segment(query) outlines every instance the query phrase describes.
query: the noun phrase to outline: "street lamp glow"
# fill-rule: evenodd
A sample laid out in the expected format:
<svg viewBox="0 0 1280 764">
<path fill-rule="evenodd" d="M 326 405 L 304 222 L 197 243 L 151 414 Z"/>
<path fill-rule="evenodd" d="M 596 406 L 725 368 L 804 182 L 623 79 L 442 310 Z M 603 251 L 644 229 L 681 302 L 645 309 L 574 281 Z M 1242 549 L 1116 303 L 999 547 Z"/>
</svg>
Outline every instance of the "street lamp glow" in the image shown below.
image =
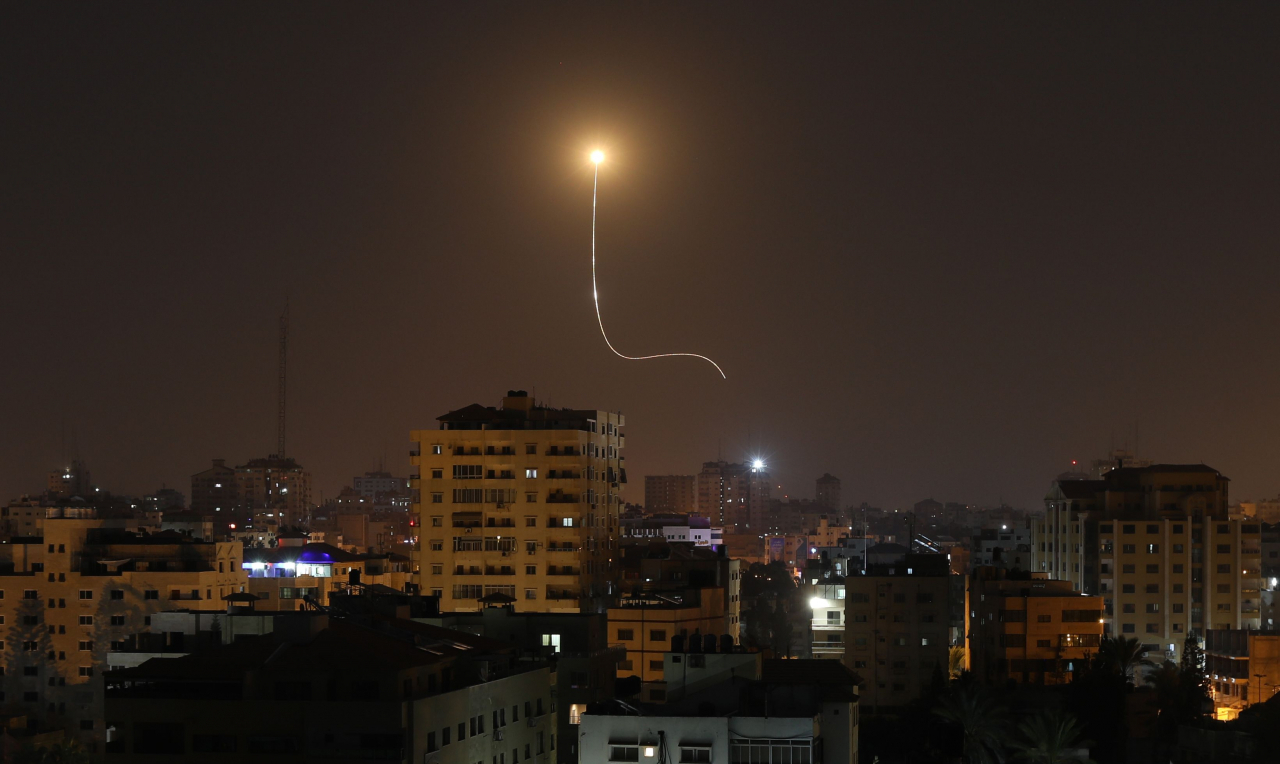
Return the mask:
<svg viewBox="0 0 1280 764">
<path fill-rule="evenodd" d="M 765 468 L 765 462 L 760 459 L 755 459 L 752 464 L 753 469 L 759 470 Z"/>
<path fill-rule="evenodd" d="M 590 158 L 593 163 L 597 165 L 603 161 L 604 155 L 602 151 L 598 150 L 595 150 L 590 153 Z"/>
</svg>

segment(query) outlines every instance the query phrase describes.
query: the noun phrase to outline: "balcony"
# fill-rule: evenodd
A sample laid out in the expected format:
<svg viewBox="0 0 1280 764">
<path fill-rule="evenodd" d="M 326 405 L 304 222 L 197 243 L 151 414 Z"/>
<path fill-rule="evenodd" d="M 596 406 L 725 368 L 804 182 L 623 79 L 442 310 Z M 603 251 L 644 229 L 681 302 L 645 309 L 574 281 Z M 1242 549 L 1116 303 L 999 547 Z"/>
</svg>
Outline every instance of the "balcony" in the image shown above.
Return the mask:
<svg viewBox="0 0 1280 764">
<path fill-rule="evenodd" d="M 577 600 L 581 599 L 581 592 L 572 590 L 560 590 L 548 588 L 545 595 L 545 599 L 550 601 Z"/>
<path fill-rule="evenodd" d="M 462 566 L 457 566 L 454 571 L 454 576 L 465 576 L 470 575 L 475 576 L 482 575 L 482 572 L 480 568 L 476 566 L 472 566 L 469 568 L 465 568 Z"/>
<path fill-rule="evenodd" d="M 567 494 L 556 492 L 549 494 L 546 500 L 546 503 L 554 504 L 559 503 L 580 503 L 580 498 L 578 494 Z"/>
<path fill-rule="evenodd" d="M 547 567 L 547 575 L 552 576 L 577 576 L 581 574 L 581 569 L 568 566 L 553 566 L 555 565 Z"/>
<path fill-rule="evenodd" d="M 567 470 L 554 470 L 549 470 L 546 477 L 550 480 L 578 480 L 582 479 L 582 473 L 577 471 Z"/>
<path fill-rule="evenodd" d="M 515 572 L 514 567 L 504 566 L 502 567 L 489 567 L 485 568 L 485 575 L 490 576 L 515 576 Z"/>
<path fill-rule="evenodd" d="M 553 456 L 582 456 L 583 452 L 581 448 L 576 446 L 550 446 L 544 455 Z"/>
<path fill-rule="evenodd" d="M 510 518 L 495 518 L 491 517 L 486 520 L 485 527 L 488 528 L 512 528 L 516 527 L 514 520 Z"/>
<path fill-rule="evenodd" d="M 548 545 L 546 549 L 548 552 L 557 553 L 576 553 L 581 551 L 581 547 L 568 545 Z"/>
</svg>

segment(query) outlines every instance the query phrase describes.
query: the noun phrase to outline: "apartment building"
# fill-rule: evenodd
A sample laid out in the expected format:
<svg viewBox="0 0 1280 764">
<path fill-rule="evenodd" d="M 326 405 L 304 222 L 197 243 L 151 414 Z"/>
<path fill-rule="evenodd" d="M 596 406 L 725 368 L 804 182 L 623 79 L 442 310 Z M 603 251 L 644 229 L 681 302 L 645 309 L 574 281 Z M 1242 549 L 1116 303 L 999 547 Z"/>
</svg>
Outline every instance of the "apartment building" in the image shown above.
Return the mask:
<svg viewBox="0 0 1280 764">
<path fill-rule="evenodd" d="M 535 612 L 602 611 L 613 592 L 613 570 L 622 487 L 625 483 L 623 415 L 599 410 L 557 409 L 540 406 L 523 391 L 510 391 L 498 409 L 475 404 L 439 417 L 440 429 L 412 431 L 411 481 L 421 549 L 417 576 L 422 590 L 440 597 L 442 611 L 476 610 L 486 604 L 515 603 L 517 610 Z"/>
<path fill-rule="evenodd" d="M 666 513 L 691 514 L 696 512 L 697 500 L 696 475 L 652 475 L 645 477 L 644 509 L 647 514 Z"/>
<path fill-rule="evenodd" d="M 619 572 L 619 584 L 623 593 L 661 593 L 665 591 L 680 593 L 688 589 L 717 588 L 723 590 L 725 609 L 725 628 L 715 634 L 729 634 L 736 645 L 740 640 L 742 561 L 712 550 L 680 542 L 668 543 L 660 541 L 626 545 L 620 549 Z"/>
<path fill-rule="evenodd" d="M 1213 629 L 1260 629 L 1262 559 L 1260 523 L 1228 516 L 1227 478 L 1206 465 L 1156 465 L 1141 468 L 1119 467 L 1106 472 L 1100 480 L 1058 480 L 1046 498 L 1046 516 L 1033 520 L 1032 569 L 1054 579 L 1070 581 L 1078 592 L 1103 596 L 1105 633 L 1137 638 L 1160 657 L 1177 661 L 1186 632 Z"/>
<path fill-rule="evenodd" d="M 1104 605 L 1102 596 L 1081 595 L 1068 581 L 1048 579 L 1046 574 L 1029 577 L 1008 578 L 1004 570 L 990 567 L 978 569 L 970 579 L 969 602 L 970 614 L 967 644 L 969 667 L 980 680 L 997 687 L 1010 679 L 1023 683 L 1046 685 L 1069 683 L 1075 672 L 1086 669 L 1090 656 L 1097 654 L 1103 633 Z"/>
<path fill-rule="evenodd" d="M 436 764 L 467 764 L 496 761 L 548 764 L 555 760 L 557 712 L 550 668 L 544 663 L 520 662 L 510 644 L 388 616 L 363 619 L 316 614 L 277 616 L 270 631 L 176 657 L 155 658 L 105 675 L 106 713 L 115 730 L 104 759 L 115 762 L 252 762 L 375 761 Z"/>
<path fill-rule="evenodd" d="M 672 651 L 673 638 L 679 643 L 689 641 L 695 634 L 701 638 L 712 637 L 718 647 L 723 638 L 727 639 L 726 646 L 735 642 L 731 635 L 726 605 L 725 589 L 717 587 L 624 595 L 608 611 L 609 643 L 626 649 L 626 655 L 618 664 L 617 677 L 637 676 L 644 682 L 659 682 L 664 680 L 663 654 Z"/>
<path fill-rule="evenodd" d="M 809 629 L 809 641 L 806 655 L 803 651 L 800 656 L 843 661 L 845 653 L 844 637 L 845 633 L 845 604 L 846 590 L 844 582 L 840 577 L 821 578 L 810 584 L 806 570 L 806 582 L 801 583 L 802 595 L 810 610 Z"/>
<path fill-rule="evenodd" d="M 823 506 L 834 513 L 838 513 L 843 509 L 841 498 L 841 483 L 840 479 L 825 472 L 815 483 L 815 503 Z"/>
<path fill-rule="evenodd" d="M 746 464 L 718 461 L 705 463 L 697 478 L 697 512 L 710 520 L 711 524 L 723 528 L 725 533 L 762 533 L 767 526 L 769 500 L 773 482 L 765 466 L 759 462 Z"/>
<path fill-rule="evenodd" d="M 950 647 L 963 644 L 963 577 L 951 575 L 946 555 L 909 554 L 899 563 L 888 565 L 871 565 L 865 575 L 852 575 L 845 578 L 845 665 L 865 679 L 861 703 L 876 712 L 905 705 L 918 697 L 930 681 L 936 668 L 947 671 Z"/>
<path fill-rule="evenodd" d="M 32 718 L 65 720 L 88 747 L 99 747 L 105 736 L 100 693 L 95 692 L 95 679 L 105 666 L 107 652 L 143 630 L 152 614 L 166 608 L 223 609 L 225 597 L 242 591 L 247 580 L 241 567 L 239 543 L 197 541 L 176 533 L 135 534 L 99 519 L 48 518 L 40 525 L 40 536 L 15 537 L 0 546 L 0 622 L 6 626 L 0 648 L 4 652 L 3 703 L 22 706 Z"/>
<path fill-rule="evenodd" d="M 232 468 L 222 459 L 214 459 L 210 468 L 192 476 L 191 509 L 197 512 L 216 515 L 221 523 L 234 522 L 240 525 L 251 522 L 263 527 L 273 529 L 305 523 L 312 505 L 311 474 L 292 458 L 273 456 L 255 459 Z"/>
</svg>

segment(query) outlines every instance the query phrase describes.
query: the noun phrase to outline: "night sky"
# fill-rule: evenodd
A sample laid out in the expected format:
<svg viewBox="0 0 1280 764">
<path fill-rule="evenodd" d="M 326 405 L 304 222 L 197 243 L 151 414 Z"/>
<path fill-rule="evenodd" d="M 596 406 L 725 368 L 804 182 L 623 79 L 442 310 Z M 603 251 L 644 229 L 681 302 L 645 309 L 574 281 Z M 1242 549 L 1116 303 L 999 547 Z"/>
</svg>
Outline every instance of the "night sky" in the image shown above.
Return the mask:
<svg viewBox="0 0 1280 764">
<path fill-rule="evenodd" d="M 218 456 L 237 463 L 275 450 L 276 316 L 291 304 L 289 452 L 315 473 L 319 499 L 379 462 L 406 474 L 408 431 L 473 401 L 494 405 L 508 388 L 526 388 L 551 405 L 621 410 L 628 416 L 628 500 L 642 501 L 644 474 L 696 472 L 702 461 L 764 453 L 788 494 L 807 496 L 824 470 L 843 478 L 845 500 L 898 508 L 924 498 L 1036 507 L 1055 474 L 1126 442 L 1157 461 L 1206 462 L 1230 476 L 1235 500 L 1280 493 L 1277 224 L 1280 220 L 1280 10 L 1254 5 L 929 4 L 843 7 L 837 16 L 806 6 L 670 4 L 60 4 L 10 3 L 0 10 L 0 501 L 43 488 L 46 473 L 75 449 L 106 489 L 143 494 L 165 483 L 188 493 L 190 476 Z M 601 308 L 613 342 L 628 354 L 686 351 L 709 354 L 727 370 L 728 382 L 699 360 L 621 361 L 608 352 L 596 326 L 590 291 L 590 148 L 603 147 L 599 227 Z"/>
</svg>

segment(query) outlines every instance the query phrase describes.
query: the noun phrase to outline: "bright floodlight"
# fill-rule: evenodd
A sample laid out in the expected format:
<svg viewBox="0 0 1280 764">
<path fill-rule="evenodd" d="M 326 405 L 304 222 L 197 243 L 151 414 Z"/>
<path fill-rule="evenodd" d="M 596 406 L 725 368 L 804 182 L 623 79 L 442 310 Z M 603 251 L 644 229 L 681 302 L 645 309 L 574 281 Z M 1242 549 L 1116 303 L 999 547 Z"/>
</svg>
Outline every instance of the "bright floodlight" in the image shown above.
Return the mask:
<svg viewBox="0 0 1280 764">
<path fill-rule="evenodd" d="M 752 465 L 754 469 L 759 470 L 764 468 L 765 464 L 763 460 L 759 459 L 755 459 Z"/>
<path fill-rule="evenodd" d="M 603 152 L 599 150 L 591 151 L 590 158 L 593 163 L 598 164 L 602 162 L 604 158 Z"/>
</svg>

